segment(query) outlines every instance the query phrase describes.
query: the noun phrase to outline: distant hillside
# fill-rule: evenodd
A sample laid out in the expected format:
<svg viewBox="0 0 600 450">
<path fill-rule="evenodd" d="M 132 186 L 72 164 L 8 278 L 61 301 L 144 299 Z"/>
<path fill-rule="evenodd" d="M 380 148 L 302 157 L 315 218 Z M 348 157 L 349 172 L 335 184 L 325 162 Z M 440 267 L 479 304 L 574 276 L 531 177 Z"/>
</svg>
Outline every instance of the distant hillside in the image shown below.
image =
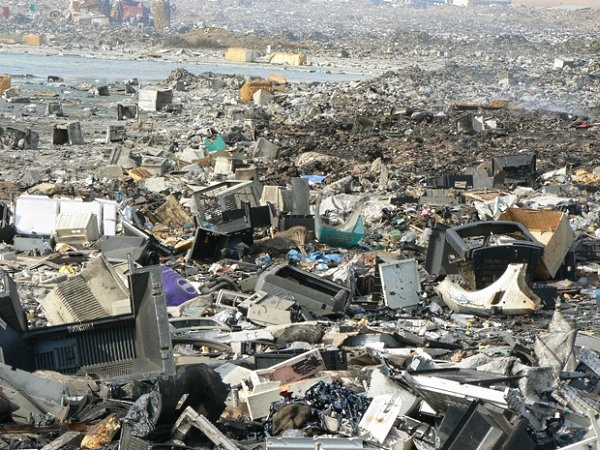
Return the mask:
<svg viewBox="0 0 600 450">
<path fill-rule="evenodd" d="M 596 9 L 600 9 L 600 0 L 512 0 L 512 5 L 517 5 L 543 7 L 559 7 L 564 6 L 565 8 L 574 7 L 590 7 Z"/>
</svg>

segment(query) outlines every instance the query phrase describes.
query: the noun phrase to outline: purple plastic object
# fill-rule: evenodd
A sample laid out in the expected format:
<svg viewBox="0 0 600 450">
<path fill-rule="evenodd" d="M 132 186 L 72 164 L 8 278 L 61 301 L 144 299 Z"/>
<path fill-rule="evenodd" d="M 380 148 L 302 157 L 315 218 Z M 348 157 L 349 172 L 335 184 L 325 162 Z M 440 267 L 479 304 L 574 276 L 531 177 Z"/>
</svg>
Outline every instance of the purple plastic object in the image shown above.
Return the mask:
<svg viewBox="0 0 600 450">
<path fill-rule="evenodd" d="M 167 306 L 177 306 L 197 296 L 198 292 L 194 286 L 191 283 L 176 272 L 165 266 L 161 266 L 161 270 Z"/>
</svg>

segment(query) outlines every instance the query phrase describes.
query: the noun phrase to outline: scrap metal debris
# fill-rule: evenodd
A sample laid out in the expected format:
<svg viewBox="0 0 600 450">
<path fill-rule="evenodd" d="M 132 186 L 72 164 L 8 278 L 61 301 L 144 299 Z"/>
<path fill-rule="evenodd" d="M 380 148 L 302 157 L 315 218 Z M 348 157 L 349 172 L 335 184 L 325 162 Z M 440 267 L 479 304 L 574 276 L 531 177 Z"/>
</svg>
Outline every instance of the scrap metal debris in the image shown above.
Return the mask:
<svg viewBox="0 0 600 450">
<path fill-rule="evenodd" d="M 166 79 L 143 85 L 137 80 L 75 84 L 60 74 L 45 75 L 38 84 L 16 75 L 0 76 L 0 159 L 3 165 L 0 198 L 0 449 L 340 449 L 490 449 L 507 450 L 600 448 L 600 303 L 600 200 L 598 196 L 598 110 L 600 70 L 597 36 L 585 36 L 597 12 L 563 14 L 495 6 L 493 10 L 465 8 L 463 18 L 446 31 L 436 27 L 414 34 L 371 26 L 374 15 L 361 15 L 357 4 L 356 48 L 342 48 L 347 39 L 314 32 L 299 48 L 257 49 L 231 45 L 222 59 L 246 64 L 287 65 L 284 74 L 329 75 L 323 68 L 346 60 L 347 68 L 385 42 L 384 59 L 372 63 L 380 75 L 335 82 L 291 82 L 278 71 L 256 78 L 175 68 Z M 73 2 L 67 10 L 57 5 L 42 18 L 35 3 L 22 13 L 2 8 L 3 26 L 18 33 L 36 26 L 62 31 L 61 37 L 28 33 L 19 44 L 3 37 L 2 46 L 53 47 L 56 39 L 73 39 L 60 50 L 73 48 L 88 25 L 102 31 L 104 51 L 133 51 L 128 40 L 165 38 L 163 50 L 145 52 L 145 59 L 171 58 L 183 64 L 199 55 L 187 49 L 170 50 L 167 41 L 183 43 L 195 35 L 177 20 L 178 8 L 162 0 L 148 4 L 125 2 Z M 382 28 L 401 10 L 417 27 L 458 7 L 415 1 L 422 9 L 376 2 L 368 8 L 390 12 Z M 561 41 L 556 31 L 520 36 L 504 33 L 505 21 L 537 22 L 567 20 L 574 34 Z M 208 1 L 207 11 L 219 7 L 214 21 L 226 20 L 240 6 Z M 320 60 L 333 43 L 340 46 L 338 59 Z M 204 34 L 224 39 L 230 33 L 204 27 Z M 321 6 L 345 18 L 334 1 Z M 247 45 L 268 42 L 241 38 Z M 298 12 L 310 7 L 297 1 Z"/>
</svg>

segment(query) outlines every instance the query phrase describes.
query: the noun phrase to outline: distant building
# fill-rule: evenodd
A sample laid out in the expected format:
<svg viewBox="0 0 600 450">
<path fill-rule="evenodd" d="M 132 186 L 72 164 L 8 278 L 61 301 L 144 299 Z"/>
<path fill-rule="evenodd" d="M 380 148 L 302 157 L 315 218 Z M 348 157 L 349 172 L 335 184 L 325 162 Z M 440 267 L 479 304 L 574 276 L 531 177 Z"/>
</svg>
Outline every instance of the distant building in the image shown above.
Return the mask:
<svg viewBox="0 0 600 450">
<path fill-rule="evenodd" d="M 85 24 L 95 24 L 106 25 L 110 24 L 151 25 L 161 29 L 169 27 L 171 6 L 169 0 L 154 0 L 152 3 L 152 10 L 144 1 L 138 0 L 71 0 L 69 10 L 71 19 L 75 22 Z"/>
</svg>

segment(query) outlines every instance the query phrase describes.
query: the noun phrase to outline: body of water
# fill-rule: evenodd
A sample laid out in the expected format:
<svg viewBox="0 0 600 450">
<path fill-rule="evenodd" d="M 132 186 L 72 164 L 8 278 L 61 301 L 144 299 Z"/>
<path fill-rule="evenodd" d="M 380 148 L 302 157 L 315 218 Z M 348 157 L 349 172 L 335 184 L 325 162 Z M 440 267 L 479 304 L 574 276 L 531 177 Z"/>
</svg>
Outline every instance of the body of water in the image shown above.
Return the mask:
<svg viewBox="0 0 600 450">
<path fill-rule="evenodd" d="M 14 76 L 25 75 L 32 75 L 34 80 L 39 78 L 45 80 L 50 75 L 61 77 L 67 81 L 90 81 L 98 83 L 109 83 L 136 78 L 142 82 L 160 81 L 166 79 L 174 68 L 183 68 L 196 75 L 206 72 L 235 75 L 266 77 L 274 73 L 284 77 L 291 82 L 340 82 L 367 79 L 369 75 L 357 73 L 344 73 L 306 67 L 280 66 L 250 63 L 243 64 L 190 62 L 174 62 L 161 59 L 153 60 L 135 60 L 86 57 L 82 56 L 32 53 L 0 53 L 0 73 Z M 18 79 L 13 80 L 18 84 Z"/>
</svg>

